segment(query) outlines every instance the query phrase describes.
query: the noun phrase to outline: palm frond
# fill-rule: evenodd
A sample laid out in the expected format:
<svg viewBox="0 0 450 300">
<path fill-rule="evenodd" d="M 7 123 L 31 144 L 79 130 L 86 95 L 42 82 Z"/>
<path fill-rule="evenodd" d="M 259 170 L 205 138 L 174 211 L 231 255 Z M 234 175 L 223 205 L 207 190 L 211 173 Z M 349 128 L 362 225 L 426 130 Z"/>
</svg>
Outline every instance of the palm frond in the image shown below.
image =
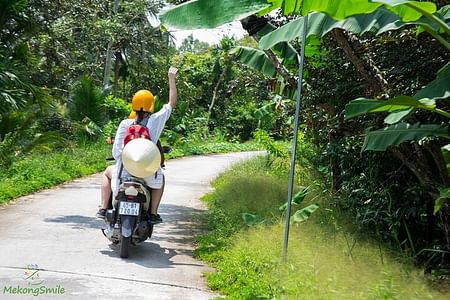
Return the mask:
<svg viewBox="0 0 450 300">
<path fill-rule="evenodd" d="M 83 77 L 75 88 L 74 95 L 72 100 L 71 117 L 77 121 L 81 121 L 87 117 L 93 122 L 99 125 L 103 120 L 103 111 L 102 106 L 104 98 L 101 91 L 95 84 L 94 80 L 89 77 Z"/>
</svg>

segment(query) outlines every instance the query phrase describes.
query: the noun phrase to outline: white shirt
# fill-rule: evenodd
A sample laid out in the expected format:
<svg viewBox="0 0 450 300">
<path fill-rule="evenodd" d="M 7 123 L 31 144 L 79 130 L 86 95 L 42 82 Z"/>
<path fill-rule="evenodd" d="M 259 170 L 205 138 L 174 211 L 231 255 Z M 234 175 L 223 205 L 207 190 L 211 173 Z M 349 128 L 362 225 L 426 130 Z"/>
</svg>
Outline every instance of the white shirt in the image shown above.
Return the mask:
<svg viewBox="0 0 450 300">
<path fill-rule="evenodd" d="M 124 147 L 124 141 L 127 130 L 127 128 L 136 121 L 133 119 L 122 120 L 116 133 L 112 151 L 112 154 L 116 161 L 116 165 L 111 183 L 114 198 L 116 196 L 119 184 L 119 179 L 118 177 L 122 163 L 121 155 Z M 169 104 L 165 104 L 158 112 L 150 115 L 147 124 L 144 124 L 149 131 L 152 143 L 156 144 L 159 139 L 164 127 L 172 112 L 172 108 Z M 149 186 L 157 189 L 162 187 L 162 178 L 163 174 L 160 167 L 155 175 L 144 179 Z M 123 167 L 121 177 L 129 176 L 128 172 Z"/>
</svg>

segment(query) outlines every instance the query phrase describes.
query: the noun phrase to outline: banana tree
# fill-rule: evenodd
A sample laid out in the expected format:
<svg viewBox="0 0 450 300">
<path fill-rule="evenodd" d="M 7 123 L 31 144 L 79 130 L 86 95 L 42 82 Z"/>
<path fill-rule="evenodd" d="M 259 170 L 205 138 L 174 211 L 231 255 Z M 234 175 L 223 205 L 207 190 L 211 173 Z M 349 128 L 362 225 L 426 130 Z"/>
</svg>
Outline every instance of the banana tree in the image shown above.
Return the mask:
<svg viewBox="0 0 450 300">
<path fill-rule="evenodd" d="M 420 90 L 413 96 L 400 96 L 386 101 L 363 98 L 356 99 L 346 104 L 345 115 L 346 120 L 362 115 L 370 113 L 388 112 L 389 113 L 384 120 L 385 124 L 391 125 L 383 129 L 369 132 L 367 133 L 363 150 L 372 150 L 385 151 L 389 146 L 396 145 L 407 140 L 419 140 L 426 136 L 438 136 L 446 138 L 450 138 L 448 134 L 448 126 L 441 124 L 408 126 L 405 124 L 400 126 L 395 124 L 404 120 L 410 116 L 415 110 L 420 109 L 430 111 L 450 119 L 450 113 L 436 107 L 436 101 L 450 97 L 450 87 L 448 84 L 450 81 L 450 62 L 438 72 L 436 79 Z M 387 138 L 380 143 L 375 142 L 373 138 L 382 136 Z M 397 131 L 401 127 L 403 131 Z"/>
<path fill-rule="evenodd" d="M 308 18 L 308 28 L 307 35 L 308 39 L 306 47 L 313 36 L 321 38 L 330 33 L 336 34 L 335 29 L 341 29 L 359 36 L 369 32 L 376 35 L 379 35 L 388 31 L 396 30 L 408 25 L 415 25 L 421 28 L 425 26 L 429 26 L 435 30 L 439 29 L 437 25 L 432 23 L 428 18 L 422 17 L 418 20 L 410 22 L 403 22 L 399 15 L 383 7 L 381 7 L 374 12 L 369 14 L 361 14 L 349 17 L 343 20 L 336 20 L 324 13 L 311 13 Z M 275 49 L 281 45 L 289 44 L 292 40 L 299 38 L 299 34 L 303 29 L 303 16 L 279 28 L 266 33 L 261 38 L 259 44 L 261 49 L 250 48 L 246 47 L 239 47 L 234 50 L 237 60 L 244 64 L 257 70 L 270 77 L 274 77 L 277 74 L 283 74 L 275 69 L 273 61 L 267 56 L 265 51 L 271 49 Z M 435 13 L 435 17 L 447 22 L 450 20 L 450 4 Z M 378 86 L 376 82 L 362 70 L 360 75 L 374 86 Z M 293 75 L 282 77 L 286 80 L 293 79 Z M 285 59 L 282 53 L 277 52 L 281 55 L 281 59 L 283 63 Z M 352 61 L 358 70 L 358 61 Z M 443 46 L 448 46 L 444 42 Z"/>
<path fill-rule="evenodd" d="M 450 27 L 446 24 L 450 14 L 449 5 L 436 12 L 436 5 L 431 2 L 423 2 L 404 0 L 369 0 L 338 1 L 326 0 L 322 1 L 304 0 L 248 0 L 242 1 L 238 0 L 220 1 L 197 0 L 189 1 L 166 12 L 161 15 L 162 22 L 173 27 L 194 28 L 212 28 L 256 13 L 262 15 L 280 7 L 285 15 L 290 14 L 310 15 L 307 36 L 312 35 L 322 36 L 334 28 L 340 28 L 359 34 L 369 31 L 379 34 L 386 31 L 401 28 L 402 26 L 414 24 L 419 26 L 419 30 L 425 30 L 431 34 L 449 50 L 450 46 L 446 39 L 450 32 Z M 282 42 L 287 42 L 299 37 L 304 21 L 300 18 L 262 37 L 260 44 L 261 49 L 269 49 Z M 266 57 L 259 50 L 240 49 L 238 57 L 254 66 L 259 64 L 267 75 L 273 74 L 273 69 L 268 65 Z M 412 111 L 413 107 L 395 110 L 388 118 L 388 123 L 393 124 L 403 119 Z M 426 93 L 428 89 L 434 89 L 434 83 L 444 88 L 444 96 L 449 92 L 444 82 L 448 82 L 448 74 L 445 74 L 442 79 L 429 85 L 426 89 L 419 92 L 419 100 L 423 98 L 420 93 Z"/>
<path fill-rule="evenodd" d="M 436 4 L 429 2 L 421 2 L 402 0 L 371 1 L 363 0 L 344 1 L 278 0 L 215 1 L 198 0 L 187 2 L 161 14 L 161 19 L 164 24 L 176 28 L 212 28 L 231 21 L 244 18 L 254 14 L 263 15 L 275 9 L 281 8 L 284 14 L 292 14 L 309 15 L 308 30 L 308 36 L 315 35 L 322 36 L 334 28 L 341 28 L 357 34 L 362 34 L 367 31 L 374 31 L 379 34 L 388 30 L 398 29 L 403 26 L 414 24 L 419 25 L 421 29 L 429 32 L 448 48 L 450 49 L 450 45 L 442 36 L 450 31 L 443 18 L 449 15 L 448 9 L 443 9 L 435 16 Z M 268 51 L 277 47 L 299 37 L 302 30 L 303 19 L 299 18 L 278 29 L 271 32 L 265 32 L 260 42 L 260 49 L 253 50 L 246 48 L 236 49 L 235 53 L 238 60 L 270 76 L 274 74 L 270 62 L 274 65 L 277 74 L 282 76 L 291 86 L 295 86 L 295 76 L 286 72 L 284 68 L 277 67 L 277 60 L 268 56 Z M 360 74 L 373 85 L 375 91 L 380 90 L 380 84 L 364 71 L 364 67 L 360 67 Z"/>
<path fill-rule="evenodd" d="M 234 44 L 234 40 L 227 38 L 223 38 L 220 42 L 220 47 L 217 48 L 219 55 L 216 62 L 219 67 L 220 65 L 220 59 L 223 55 L 223 65 L 222 70 L 219 75 L 215 84 L 211 101 L 208 107 L 208 112 L 205 129 L 205 134 L 209 134 L 209 123 L 214 105 L 217 99 L 219 89 L 220 85 L 224 82 L 227 72 L 229 72 L 231 67 L 231 61 L 229 53 L 232 48 Z"/>
<path fill-rule="evenodd" d="M 297 67 L 299 54 L 289 42 L 280 42 L 268 49 L 262 50 L 248 47 L 236 46 L 231 52 L 236 60 L 262 73 L 269 78 L 277 78 L 278 85 L 280 92 L 286 87 L 289 94 L 296 88 L 297 82 L 294 75 L 289 70 Z M 253 16 L 241 21 L 243 25 L 255 40 L 258 41 L 267 34 L 274 31 L 276 27 L 269 23 L 268 23 L 266 19 L 259 19 Z M 261 24 L 251 25 L 256 22 Z"/>
</svg>

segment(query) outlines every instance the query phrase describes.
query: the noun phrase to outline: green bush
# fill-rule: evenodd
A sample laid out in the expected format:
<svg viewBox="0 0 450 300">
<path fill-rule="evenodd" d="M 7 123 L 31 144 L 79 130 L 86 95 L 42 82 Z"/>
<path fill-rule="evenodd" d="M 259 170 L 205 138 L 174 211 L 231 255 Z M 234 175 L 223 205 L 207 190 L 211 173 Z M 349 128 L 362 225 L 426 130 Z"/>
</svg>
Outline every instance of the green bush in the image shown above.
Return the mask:
<svg viewBox="0 0 450 300">
<path fill-rule="evenodd" d="M 126 101 L 126 100 L 119 98 L 118 98 L 111 95 L 106 97 L 105 98 L 102 105 L 102 107 L 103 107 L 108 120 L 119 120 L 119 122 L 125 118 L 130 114 L 131 110 L 131 104 Z"/>
<path fill-rule="evenodd" d="M 104 118 L 104 111 L 102 108 L 104 98 L 100 89 L 96 85 L 94 81 L 91 77 L 85 76 L 75 85 L 71 106 L 70 109 L 70 114 L 74 121 L 82 121 L 86 119 L 100 126 Z"/>
<path fill-rule="evenodd" d="M 39 128 L 41 132 L 50 132 L 48 131 L 59 132 L 63 136 L 68 137 L 72 137 L 74 133 L 73 127 L 71 121 L 65 118 L 58 112 L 55 112 L 48 115 L 44 115 L 43 117 L 39 119 Z"/>
</svg>

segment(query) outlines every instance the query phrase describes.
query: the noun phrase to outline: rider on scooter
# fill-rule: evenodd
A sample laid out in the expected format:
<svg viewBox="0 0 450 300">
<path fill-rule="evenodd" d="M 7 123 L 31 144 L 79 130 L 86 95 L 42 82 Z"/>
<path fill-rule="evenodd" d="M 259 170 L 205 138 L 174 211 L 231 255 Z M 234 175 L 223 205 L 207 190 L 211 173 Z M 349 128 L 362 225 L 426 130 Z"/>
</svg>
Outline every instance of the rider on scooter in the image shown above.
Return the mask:
<svg viewBox="0 0 450 300">
<path fill-rule="evenodd" d="M 153 114 L 154 104 L 154 98 L 151 92 L 147 90 L 140 90 L 133 96 L 132 103 L 132 108 L 136 113 L 136 119 L 126 119 L 121 122 L 115 136 L 112 153 L 116 161 L 114 168 L 108 167 L 103 175 L 102 184 L 102 206 L 97 213 L 97 217 L 104 218 L 109 204 L 109 188 L 111 188 L 114 197 L 116 196 L 119 184 L 119 172 L 121 174 L 121 178 L 130 176 L 124 167 L 120 172 L 122 161 L 121 156 L 124 146 L 124 140 L 126 133 L 128 127 L 136 121 L 146 127 L 150 134 L 152 142 L 156 144 L 164 128 L 166 122 L 169 118 L 173 108 L 175 108 L 177 103 L 177 92 L 176 83 L 177 69 L 171 66 L 168 72 L 169 90 L 169 101 L 157 112 Z M 161 216 L 157 213 L 164 189 L 165 181 L 163 171 L 160 167 L 154 176 L 144 178 L 145 182 L 151 189 L 152 202 L 149 213 L 150 221 L 155 224 L 162 222 Z M 108 181 L 108 176 L 111 176 L 111 187 L 103 182 Z"/>
</svg>

